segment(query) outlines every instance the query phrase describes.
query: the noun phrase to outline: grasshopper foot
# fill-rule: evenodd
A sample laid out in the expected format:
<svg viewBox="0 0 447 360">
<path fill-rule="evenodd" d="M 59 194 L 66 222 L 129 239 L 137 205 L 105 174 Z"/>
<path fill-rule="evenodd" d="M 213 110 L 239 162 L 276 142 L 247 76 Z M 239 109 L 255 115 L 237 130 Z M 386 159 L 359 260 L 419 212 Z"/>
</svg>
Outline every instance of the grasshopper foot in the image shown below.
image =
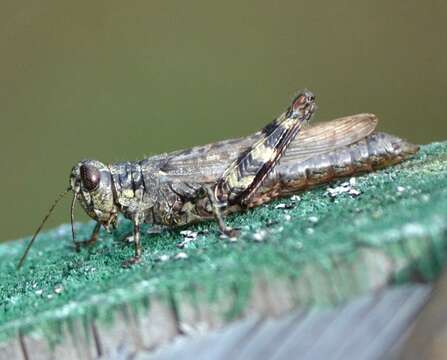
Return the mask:
<svg viewBox="0 0 447 360">
<path fill-rule="evenodd" d="M 80 252 L 81 248 L 89 247 L 95 244 L 97 239 L 98 238 L 91 238 L 91 239 L 83 241 L 75 241 L 74 244 L 75 250 L 76 252 Z"/>
<path fill-rule="evenodd" d="M 75 251 L 78 252 L 81 250 L 81 246 L 84 247 L 90 246 L 96 243 L 96 241 L 97 241 L 100 228 L 100 223 L 96 223 L 95 227 L 93 230 L 89 240 L 81 241 L 74 241 Z"/>
<path fill-rule="evenodd" d="M 141 262 L 141 257 L 139 256 L 134 256 L 126 260 L 122 263 L 122 267 L 124 268 L 128 268 Z"/>
<path fill-rule="evenodd" d="M 96 242 L 97 238 L 91 238 L 91 239 L 83 241 L 76 241 L 75 243 L 75 247 L 77 251 L 79 251 L 81 247 L 88 247 L 94 245 Z"/>
<path fill-rule="evenodd" d="M 222 238 L 228 238 L 232 241 L 236 241 L 238 236 L 240 235 L 240 230 L 228 227 L 223 228 L 225 229 L 221 229 L 221 234 Z"/>
<path fill-rule="evenodd" d="M 76 252 L 80 252 L 81 248 L 81 242 L 79 241 L 74 241 L 74 247 Z"/>
</svg>

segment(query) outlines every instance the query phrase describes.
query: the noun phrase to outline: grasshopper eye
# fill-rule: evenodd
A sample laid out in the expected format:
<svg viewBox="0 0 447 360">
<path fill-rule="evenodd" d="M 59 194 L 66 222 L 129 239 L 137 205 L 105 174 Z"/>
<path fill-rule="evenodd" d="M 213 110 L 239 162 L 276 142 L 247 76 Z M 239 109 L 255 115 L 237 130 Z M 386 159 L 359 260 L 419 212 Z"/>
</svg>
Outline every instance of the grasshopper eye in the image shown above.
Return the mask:
<svg viewBox="0 0 447 360">
<path fill-rule="evenodd" d="M 96 167 L 89 165 L 87 165 L 83 164 L 80 168 L 80 174 L 82 183 L 86 189 L 87 191 L 91 191 L 95 190 L 98 186 L 100 181 L 100 172 Z"/>
</svg>

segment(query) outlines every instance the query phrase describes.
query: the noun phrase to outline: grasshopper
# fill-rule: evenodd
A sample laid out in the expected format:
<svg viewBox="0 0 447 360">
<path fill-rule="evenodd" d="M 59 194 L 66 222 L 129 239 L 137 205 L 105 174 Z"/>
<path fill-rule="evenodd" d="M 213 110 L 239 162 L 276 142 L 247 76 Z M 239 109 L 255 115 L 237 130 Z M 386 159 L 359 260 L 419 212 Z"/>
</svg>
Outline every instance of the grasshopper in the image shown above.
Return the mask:
<svg viewBox="0 0 447 360">
<path fill-rule="evenodd" d="M 117 226 L 117 217 L 120 213 L 133 222 L 134 255 L 122 265 L 126 266 L 140 262 L 142 252 L 140 228 L 143 223 L 166 227 L 176 227 L 212 219 L 216 220 L 222 234 L 232 238 L 238 236 L 238 231 L 227 226 L 223 218 L 229 214 L 255 207 L 277 198 L 287 196 L 335 179 L 373 170 L 401 162 L 417 152 L 419 147 L 391 135 L 373 132 L 378 120 L 374 114 L 359 114 L 337 119 L 311 127 L 306 126 L 316 109 L 315 96 L 307 89 L 295 96 L 285 112 L 258 132 L 245 138 L 231 139 L 147 158 L 140 161 L 116 163 L 107 165 L 95 160 L 82 160 L 72 168 L 69 188 L 59 196 L 32 237 L 18 265 L 22 265 L 34 240 L 60 199 L 69 192 L 73 192 L 71 211 L 72 237 L 78 250 L 80 242 L 75 240 L 73 212 L 77 201 L 96 223 L 90 238 L 82 243 L 91 244 L 96 242 L 101 226 L 108 230 Z"/>
</svg>

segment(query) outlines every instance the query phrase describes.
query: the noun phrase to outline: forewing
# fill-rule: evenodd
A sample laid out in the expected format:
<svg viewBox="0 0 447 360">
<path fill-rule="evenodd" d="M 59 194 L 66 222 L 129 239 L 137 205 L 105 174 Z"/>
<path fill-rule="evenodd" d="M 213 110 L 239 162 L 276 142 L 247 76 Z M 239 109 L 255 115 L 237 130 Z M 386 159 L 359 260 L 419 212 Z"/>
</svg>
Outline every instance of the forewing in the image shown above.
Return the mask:
<svg viewBox="0 0 447 360">
<path fill-rule="evenodd" d="M 219 177 L 232 161 L 237 158 L 239 154 L 250 146 L 259 137 L 258 133 L 245 138 L 241 138 L 225 140 L 201 146 L 197 146 L 189 149 L 177 151 L 169 154 L 166 160 L 160 169 L 162 172 L 172 179 L 183 179 L 186 181 L 192 180 L 202 182 L 214 181 Z"/>
<path fill-rule="evenodd" d="M 160 169 L 164 173 L 166 181 L 181 181 L 192 184 L 213 183 L 222 175 L 227 167 L 254 143 L 260 139 L 261 135 L 259 132 L 244 138 L 227 140 L 170 153 Z M 332 151 L 340 147 L 349 145 L 363 139 L 374 131 L 378 121 L 376 115 L 364 113 L 336 119 L 328 122 L 319 123 L 302 129 L 300 133 L 291 143 L 280 161 L 281 165 L 288 162 L 301 162 L 313 156 Z"/>
</svg>

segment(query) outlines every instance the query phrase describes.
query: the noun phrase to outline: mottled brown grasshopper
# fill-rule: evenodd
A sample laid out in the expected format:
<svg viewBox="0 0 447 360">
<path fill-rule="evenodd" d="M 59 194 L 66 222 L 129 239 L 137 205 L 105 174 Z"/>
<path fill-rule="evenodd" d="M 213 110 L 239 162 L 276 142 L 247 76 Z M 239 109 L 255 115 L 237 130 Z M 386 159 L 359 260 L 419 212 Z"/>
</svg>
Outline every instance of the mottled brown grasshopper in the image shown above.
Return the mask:
<svg viewBox="0 0 447 360">
<path fill-rule="evenodd" d="M 397 163 L 417 152 L 418 147 L 396 137 L 382 133 L 373 133 L 378 120 L 373 114 L 359 114 L 338 119 L 312 127 L 303 128 L 315 111 L 315 97 L 310 91 L 304 90 L 295 97 L 286 111 L 260 131 L 248 137 L 223 141 L 176 152 L 154 156 L 140 161 L 119 163 L 107 165 L 95 160 L 83 160 L 72 169 L 69 188 L 60 195 L 30 241 L 19 263 L 20 267 L 37 235 L 59 200 L 69 191 L 74 193 L 71 209 L 72 235 L 76 245 L 73 223 L 73 211 L 77 199 L 89 216 L 97 222 L 89 240 L 81 243 L 94 243 L 97 239 L 101 225 L 107 229 L 116 227 L 117 215 L 121 213 L 133 222 L 133 233 L 135 254 L 125 265 L 137 263 L 141 259 L 140 226 L 144 223 L 172 227 L 180 226 L 215 218 L 222 233 L 233 238 L 238 232 L 225 225 L 224 216 L 263 204 L 276 198 L 287 196 L 333 179 L 372 170 Z"/>
</svg>

